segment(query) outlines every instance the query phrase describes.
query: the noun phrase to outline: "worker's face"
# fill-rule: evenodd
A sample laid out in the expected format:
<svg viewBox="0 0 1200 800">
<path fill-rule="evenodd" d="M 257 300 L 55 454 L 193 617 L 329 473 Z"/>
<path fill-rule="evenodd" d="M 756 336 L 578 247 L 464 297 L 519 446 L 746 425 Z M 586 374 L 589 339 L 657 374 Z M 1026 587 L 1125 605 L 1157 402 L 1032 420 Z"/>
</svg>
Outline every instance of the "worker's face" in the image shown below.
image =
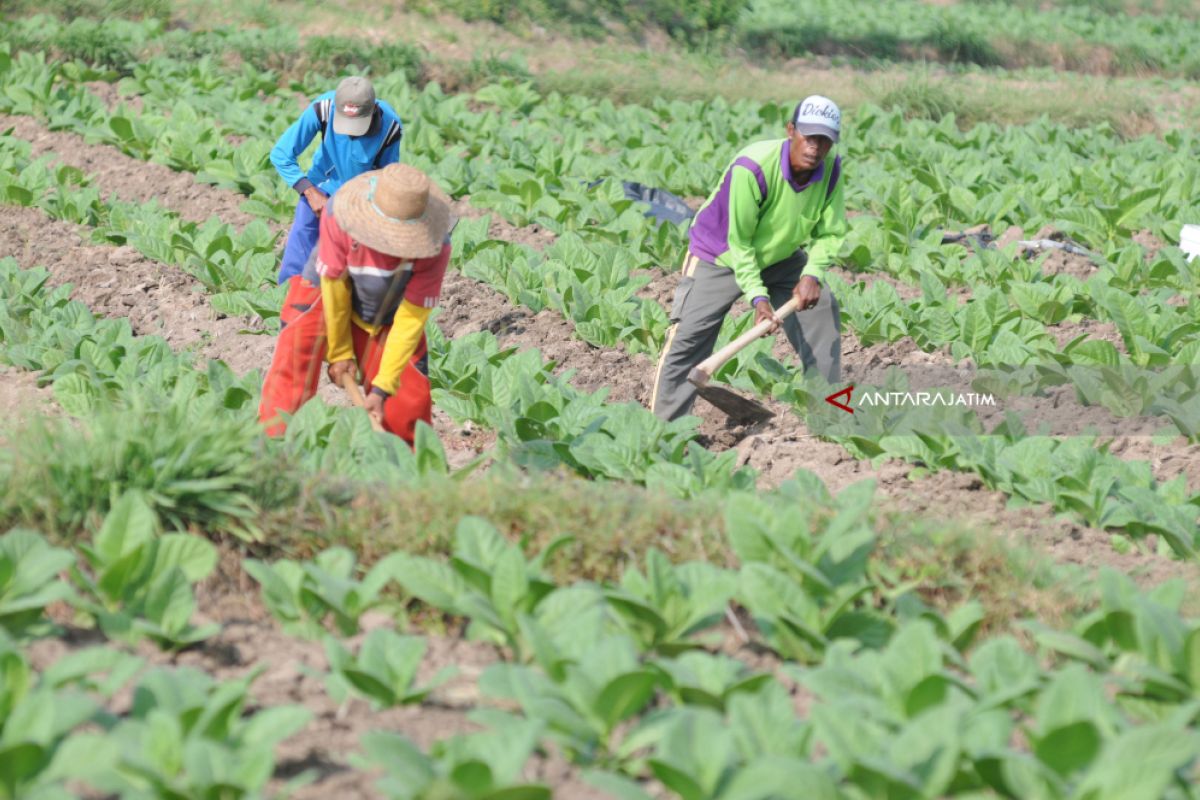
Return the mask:
<svg viewBox="0 0 1200 800">
<path fill-rule="evenodd" d="M 813 135 L 807 136 L 796 131 L 794 125 L 789 122 L 787 128 L 789 141 L 790 165 L 793 171 L 808 171 L 816 169 L 823 161 L 832 147 L 833 141 L 827 137 L 819 135 Z"/>
</svg>

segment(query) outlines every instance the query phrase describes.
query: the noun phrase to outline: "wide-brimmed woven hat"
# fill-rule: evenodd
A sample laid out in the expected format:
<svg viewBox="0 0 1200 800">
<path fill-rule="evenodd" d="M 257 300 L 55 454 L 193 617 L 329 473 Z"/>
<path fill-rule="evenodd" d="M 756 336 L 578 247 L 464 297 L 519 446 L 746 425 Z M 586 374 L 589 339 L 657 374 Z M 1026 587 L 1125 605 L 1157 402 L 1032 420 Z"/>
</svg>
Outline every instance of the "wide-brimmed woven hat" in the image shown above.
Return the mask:
<svg viewBox="0 0 1200 800">
<path fill-rule="evenodd" d="M 393 163 L 383 168 L 362 174 L 345 183 L 334 195 L 333 210 L 336 221 L 351 237 L 367 247 L 389 255 L 410 258 L 427 258 L 439 254 L 451 222 L 450 201 L 446 194 L 423 172 L 407 164 Z"/>
</svg>

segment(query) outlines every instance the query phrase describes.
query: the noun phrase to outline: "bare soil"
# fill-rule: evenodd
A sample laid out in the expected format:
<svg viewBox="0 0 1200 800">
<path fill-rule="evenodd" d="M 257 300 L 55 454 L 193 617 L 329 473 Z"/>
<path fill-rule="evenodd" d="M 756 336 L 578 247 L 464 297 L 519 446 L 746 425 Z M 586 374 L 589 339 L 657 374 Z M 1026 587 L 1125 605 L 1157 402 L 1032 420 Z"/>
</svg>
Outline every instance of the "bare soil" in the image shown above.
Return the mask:
<svg viewBox="0 0 1200 800">
<path fill-rule="evenodd" d="M 269 363 L 274 337 L 242 334 L 244 330 L 263 330 L 258 318 L 230 318 L 212 311 L 202 285 L 178 268 L 149 260 L 131 247 L 91 243 L 88 228 L 52 219 L 38 209 L 11 206 L 0 217 L 0 252 L 15 257 L 22 268 L 41 266 L 51 272 L 50 285 L 72 284 L 72 298 L 84 303 L 97 315 L 127 319 L 135 335 L 161 335 L 175 350 L 192 350 L 204 358 L 228 357 L 231 368 L 242 373 Z"/>
<path fill-rule="evenodd" d="M 124 96 L 119 93 L 118 84 L 106 81 L 91 81 L 84 84 L 88 91 L 97 97 L 108 107 L 110 111 L 123 104 L 131 110 L 137 112 L 141 111 L 144 106 L 142 96 Z"/>
<path fill-rule="evenodd" d="M 10 422 L 33 414 L 45 415 L 58 414 L 61 410 L 55 402 L 52 390 L 49 386 L 41 387 L 37 385 L 38 375 L 7 366 L 0 366 L 0 418 L 10 423 L 0 426 L 0 448 L 7 447 L 11 439 L 21 435 L 21 427 Z"/>
<path fill-rule="evenodd" d="M 112 196 L 127 202 L 138 203 L 154 202 L 178 213 L 185 220 L 200 222 L 217 215 L 226 223 L 240 228 L 257 218 L 238 209 L 245 197 L 198 182 L 193 174 L 175 171 L 166 166 L 133 158 L 108 145 L 90 145 L 75 133 L 50 131 L 39 121 L 29 117 L 0 115 L 0 130 L 13 129 L 13 136 L 30 142 L 33 157 L 48 156 L 53 161 L 77 168 L 93 177 L 93 184 L 105 198 Z"/>
<path fill-rule="evenodd" d="M 1041 265 L 1042 273 L 1048 276 L 1060 274 L 1070 275 L 1085 281 L 1098 271 L 1098 267 L 1086 256 L 1052 248 Z"/>
<path fill-rule="evenodd" d="M 1072 340 L 1082 335 L 1090 339 L 1106 341 L 1112 344 L 1122 354 L 1128 354 L 1124 341 L 1114 323 L 1089 319 L 1081 319 L 1074 322 L 1066 321 L 1053 325 L 1046 326 L 1046 330 L 1056 341 L 1060 349 Z"/>
<path fill-rule="evenodd" d="M 51 387 L 38 387 L 36 374 L 5 366 L 0 366 L 0 418 L 10 419 L 34 408 L 40 412 L 45 410 L 45 404 L 53 399 Z"/>
<path fill-rule="evenodd" d="M 1161 444 L 1156 443 L 1151 436 L 1122 436 L 1113 438 L 1108 451 L 1128 460 L 1137 460 L 1149 462 L 1156 476 L 1168 480 L 1182 476 L 1191 493 L 1200 493 L 1200 444 L 1188 444 L 1180 442 Z"/>
</svg>

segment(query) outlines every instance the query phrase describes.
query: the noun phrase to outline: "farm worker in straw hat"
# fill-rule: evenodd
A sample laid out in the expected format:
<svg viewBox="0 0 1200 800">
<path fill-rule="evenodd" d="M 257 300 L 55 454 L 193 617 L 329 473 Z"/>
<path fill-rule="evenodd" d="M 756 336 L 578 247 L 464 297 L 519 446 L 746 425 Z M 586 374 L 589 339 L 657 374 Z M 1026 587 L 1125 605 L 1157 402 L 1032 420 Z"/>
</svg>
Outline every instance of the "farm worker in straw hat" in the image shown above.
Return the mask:
<svg viewBox="0 0 1200 800">
<path fill-rule="evenodd" d="M 366 77 L 352 76 L 341 81 L 335 90 L 316 97 L 296 121 L 281 136 L 270 153 L 270 159 L 281 177 L 300 194 L 285 248 L 278 279 L 280 285 L 300 274 L 318 238 L 319 218 L 329 198 L 346 181 L 364 172 L 398 162 L 403 128 L 399 116 L 386 102 L 377 98 L 372 84 Z M 297 160 L 319 134 L 322 139 L 307 173 L 301 170 Z"/>
<path fill-rule="evenodd" d="M 833 383 L 840 375 L 840 317 L 837 302 L 823 282 L 823 274 L 840 249 L 847 229 L 840 156 L 829 157 L 840 136 L 840 110 L 832 100 L 815 94 L 799 102 L 786 127 L 786 137 L 753 143 L 737 154 L 724 173 L 720 183 L 695 216 L 689 230 L 689 245 L 670 315 L 671 327 L 659 362 L 651 400 L 651 410 L 663 420 L 673 420 L 690 412 L 697 390 L 687 379 L 690 370 L 712 353 L 724 318 L 740 296 L 754 308 L 755 323 L 777 319 L 773 310 L 794 295 L 799 301 L 798 312 L 781 323 L 805 370 L 814 370 Z M 778 320 L 769 332 L 779 330 Z"/>
<path fill-rule="evenodd" d="M 300 280 L 320 287 L 319 298 L 281 331 L 273 362 L 264 383 L 260 417 L 273 435 L 285 429 L 278 412 L 293 413 L 315 394 L 322 360 L 329 361 L 328 376 L 337 385 L 344 373 L 353 376 L 361 367 L 368 411 L 385 429 L 412 444 L 417 420 L 431 421 L 432 403 L 426 369 L 425 323 L 438 300 L 451 251 L 449 233 L 453 225 L 449 199 L 424 173 L 408 165 L 394 164 L 349 180 L 331 199 L 322 215 L 318 249 L 305 268 Z"/>
</svg>

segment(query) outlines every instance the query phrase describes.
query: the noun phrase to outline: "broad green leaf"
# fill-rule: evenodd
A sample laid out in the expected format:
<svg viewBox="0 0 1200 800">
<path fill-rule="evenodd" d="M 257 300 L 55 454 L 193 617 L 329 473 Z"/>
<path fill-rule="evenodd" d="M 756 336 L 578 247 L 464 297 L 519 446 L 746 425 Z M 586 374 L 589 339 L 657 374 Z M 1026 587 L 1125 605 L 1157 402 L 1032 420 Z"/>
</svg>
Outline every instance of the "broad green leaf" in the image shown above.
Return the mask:
<svg viewBox="0 0 1200 800">
<path fill-rule="evenodd" d="M 618 676 L 603 687 L 596 699 L 594 710 L 600 715 L 609 731 L 619 722 L 640 711 L 651 699 L 658 682 L 658 675 L 649 671 L 637 671 Z"/>
<path fill-rule="evenodd" d="M 254 714 L 246 724 L 239 737 L 244 746 L 252 748 L 271 748 L 296 733 L 306 725 L 313 715 L 310 711 L 300 706 L 280 706 L 264 709 Z"/>
<path fill-rule="evenodd" d="M 100 532 L 95 536 L 95 549 L 104 564 L 112 564 L 129 555 L 137 549 L 151 542 L 156 534 L 157 526 L 157 517 L 141 493 L 130 491 L 122 495 L 113 506 L 106 517 Z"/>
<path fill-rule="evenodd" d="M 394 577 L 408 593 L 436 608 L 453 613 L 458 610 L 467 589 L 464 580 L 448 566 L 442 562 L 426 558 L 409 556 L 393 564 Z"/>
<path fill-rule="evenodd" d="M 683 800 L 705 800 L 706 794 L 694 777 L 670 764 L 654 759 L 650 759 L 649 765 L 654 775 L 668 788 Z"/>
<path fill-rule="evenodd" d="M 516 613 L 522 609 L 522 602 L 529 590 L 527 575 L 527 564 L 519 549 L 509 546 L 500 556 L 494 566 L 491 578 L 491 600 L 501 617 L 511 623 L 515 618 Z"/>
<path fill-rule="evenodd" d="M 155 623 L 160 634 L 169 639 L 183 633 L 187 627 L 196 604 L 190 584 L 181 569 L 171 566 L 167 571 L 158 575 L 148 588 L 141 610 L 147 620 Z"/>
<path fill-rule="evenodd" d="M 1107 743 L 1096 761 L 1096 767 L 1087 774 L 1074 796 L 1083 800 L 1120 800 L 1137 797 L 1154 798 L 1163 797 L 1177 770 L 1196 759 L 1200 752 L 1200 736 L 1192 732 L 1179 730 L 1167 725 L 1149 725 L 1123 732 L 1118 738 Z"/>
<path fill-rule="evenodd" d="M 726 791 L 721 794 L 722 800 L 833 800 L 838 800 L 842 797 L 833 778 L 817 766 L 796 758 L 776 756 L 764 756 L 753 760 L 735 773 Z"/>
<path fill-rule="evenodd" d="M 1104 717 L 1103 709 L 1097 704 L 1096 698 L 1104 696 L 1103 688 L 1096 676 L 1080 664 L 1071 664 L 1058 673 L 1039 696 L 1036 711 L 1036 718 L 1042 731 L 1048 732 L 1080 722 L 1096 722 Z"/>
<path fill-rule="evenodd" d="M 155 568 L 156 573 L 166 570 L 174 566 L 179 567 L 189 583 L 196 583 L 208 577 L 216 566 L 218 557 L 216 549 L 209 540 L 190 534 L 166 534 L 159 537 Z"/>
<path fill-rule="evenodd" d="M 1081 721 L 1050 730 L 1036 741 L 1035 752 L 1038 758 L 1061 775 L 1067 777 L 1079 770 L 1087 768 L 1094 760 L 1101 747 L 1101 737 L 1095 726 L 1089 721 Z"/>
</svg>

